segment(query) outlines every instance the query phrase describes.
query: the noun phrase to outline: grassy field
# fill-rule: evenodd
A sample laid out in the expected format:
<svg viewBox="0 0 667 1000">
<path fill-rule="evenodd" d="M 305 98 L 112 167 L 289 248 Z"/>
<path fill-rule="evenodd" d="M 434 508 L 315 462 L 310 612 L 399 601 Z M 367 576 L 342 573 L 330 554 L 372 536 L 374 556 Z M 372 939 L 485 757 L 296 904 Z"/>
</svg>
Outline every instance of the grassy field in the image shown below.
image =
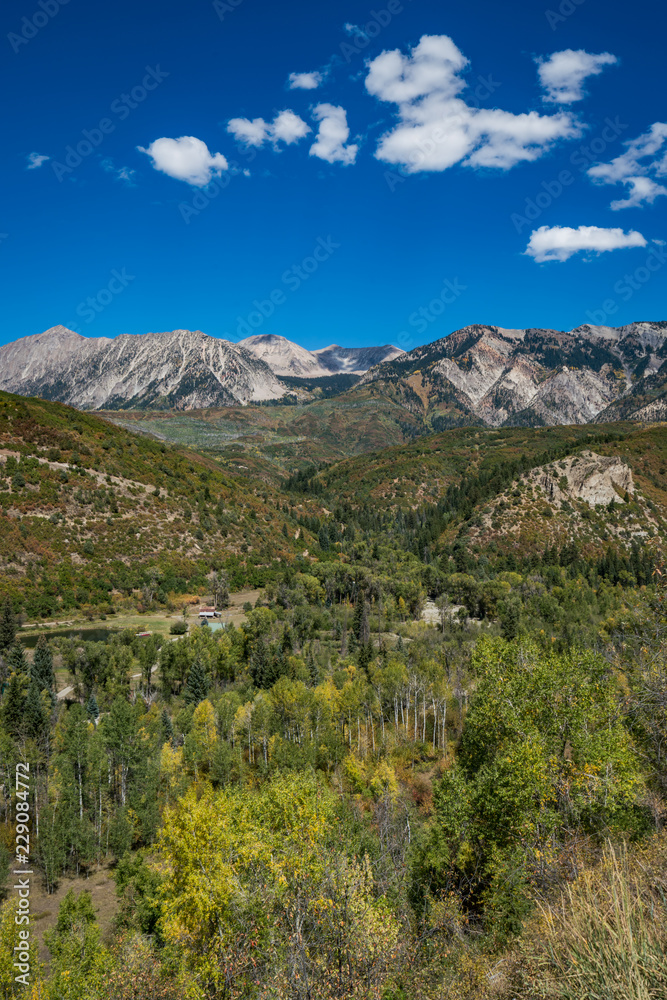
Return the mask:
<svg viewBox="0 0 667 1000">
<path fill-rule="evenodd" d="M 64 623 L 59 623 L 52 626 L 41 624 L 27 624 L 23 627 L 22 636 L 52 635 L 63 631 L 70 627 L 74 631 L 107 629 L 113 631 L 131 630 L 137 632 L 148 632 L 168 636 L 172 625 L 177 621 L 183 620 L 183 613 L 155 612 L 145 613 L 121 613 L 102 617 L 86 618 L 73 616 Z M 221 612 L 221 621 L 232 622 L 237 626 L 245 617 L 244 605 L 249 602 L 253 607 L 261 593 L 259 589 L 243 590 L 230 596 L 229 607 Z M 208 604 L 211 598 L 207 595 L 186 606 L 188 624 L 192 627 L 199 623 L 198 614 L 199 604 Z"/>
</svg>

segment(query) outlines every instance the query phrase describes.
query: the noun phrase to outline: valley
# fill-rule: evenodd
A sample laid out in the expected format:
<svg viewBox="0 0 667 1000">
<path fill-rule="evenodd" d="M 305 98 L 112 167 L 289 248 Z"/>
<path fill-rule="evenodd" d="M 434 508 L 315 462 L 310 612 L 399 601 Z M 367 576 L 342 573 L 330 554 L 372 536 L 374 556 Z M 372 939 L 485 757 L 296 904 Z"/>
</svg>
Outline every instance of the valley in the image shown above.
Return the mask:
<svg viewBox="0 0 667 1000">
<path fill-rule="evenodd" d="M 437 988 L 467 1000 L 546 1000 L 556 995 L 560 969 L 570 953 L 569 925 L 607 907 L 618 885 L 637 905 L 634 928 L 652 950 L 663 948 L 663 920 L 644 917 L 643 905 L 660 914 L 664 843 L 664 547 L 667 530 L 667 425 L 657 420 L 488 427 L 475 420 L 435 432 L 438 410 L 418 373 L 404 381 L 362 379 L 328 398 L 298 386 L 302 398 L 268 405 L 81 411 L 55 401 L 0 392 L 0 744 L 7 760 L 31 759 L 39 911 L 33 959 L 50 1000 L 65 972 L 78 994 L 125 1000 L 140 981 L 144 997 L 226 996 L 254 995 L 257 978 L 284 997 L 298 985 L 293 962 L 322 984 L 343 954 L 346 972 L 326 998 L 382 995 L 427 1000 Z M 215 603 L 222 615 L 212 628 L 199 622 L 198 609 Z M 202 899 L 226 930 L 217 938 L 201 913 Z M 647 890 L 640 865 L 652 865 L 658 889 Z M 11 830 L 12 796 L 4 795 L 0 817 Z M 589 975 L 604 978 L 608 966 L 597 962 Z M 580 894 L 595 879 L 594 901 Z M 83 941 L 91 963 L 76 957 Z M 571 889 L 571 865 L 582 873 Z"/>
</svg>

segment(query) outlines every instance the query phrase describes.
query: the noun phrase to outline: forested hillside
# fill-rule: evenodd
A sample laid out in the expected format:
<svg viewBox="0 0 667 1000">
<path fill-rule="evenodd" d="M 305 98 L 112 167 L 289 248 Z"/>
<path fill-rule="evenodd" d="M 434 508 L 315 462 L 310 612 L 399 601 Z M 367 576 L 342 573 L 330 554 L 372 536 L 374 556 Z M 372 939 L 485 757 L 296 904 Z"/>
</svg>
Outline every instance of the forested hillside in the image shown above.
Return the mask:
<svg viewBox="0 0 667 1000">
<path fill-rule="evenodd" d="M 659 425 L 448 431 L 395 449 L 297 472 L 279 488 L 231 472 L 224 461 L 134 435 L 60 405 L 1 397 L 3 484 L 0 748 L 3 771 L 0 856 L 8 875 L 16 831 L 15 764 L 30 761 L 31 860 L 46 897 L 44 949 L 31 1000 L 187 998 L 337 1000 L 659 998 L 667 991 L 665 792 L 666 602 L 662 572 L 667 500 L 667 430 Z M 34 648 L 26 648 L 21 625 L 62 615 L 76 620 L 103 613 L 111 629 L 102 642 L 45 631 Z M 259 587 L 238 623 L 212 629 L 183 614 L 193 596 L 224 610 L 230 592 Z M 9 880 L 0 925 L 0 985 L 4 996 L 20 993 L 11 969 L 15 904 Z M 111 876 L 114 919 L 103 923 L 87 890 Z M 170 627 L 144 636 L 135 622 L 160 614 Z M 59 907 L 47 901 L 69 888 Z"/>
<path fill-rule="evenodd" d="M 304 547 L 282 530 L 286 523 L 260 483 L 248 484 L 201 455 L 125 432 L 98 418 L 59 404 L 0 393 L 0 507 L 3 528 L 0 534 L 0 586 L 31 620 L 68 617 L 74 609 L 113 609 L 114 599 L 125 597 L 144 606 L 206 585 L 206 577 L 224 564 L 235 586 L 261 584 L 285 555 Z"/>
</svg>

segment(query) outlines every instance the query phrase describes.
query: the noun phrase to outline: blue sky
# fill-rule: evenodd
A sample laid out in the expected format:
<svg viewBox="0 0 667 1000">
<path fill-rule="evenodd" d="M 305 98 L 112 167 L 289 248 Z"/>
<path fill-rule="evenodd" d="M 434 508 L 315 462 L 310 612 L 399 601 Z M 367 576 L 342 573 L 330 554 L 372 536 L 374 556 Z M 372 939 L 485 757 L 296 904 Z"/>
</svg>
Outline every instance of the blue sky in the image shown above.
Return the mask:
<svg viewBox="0 0 667 1000">
<path fill-rule="evenodd" d="M 186 328 L 236 340 L 250 333 L 278 333 L 313 349 L 334 342 L 347 346 L 392 342 L 409 349 L 471 323 L 568 329 L 589 321 L 617 326 L 638 319 L 667 319 L 664 291 L 667 274 L 667 113 L 664 73 L 665 7 L 659 0 L 543 0 L 443 2 L 432 0 L 270 2 L 266 0 L 118 0 L 113 5 L 56 0 L 7 0 L 2 11 L 5 144 L 0 250 L 4 280 L 2 343 L 63 323 L 90 337 Z"/>
</svg>

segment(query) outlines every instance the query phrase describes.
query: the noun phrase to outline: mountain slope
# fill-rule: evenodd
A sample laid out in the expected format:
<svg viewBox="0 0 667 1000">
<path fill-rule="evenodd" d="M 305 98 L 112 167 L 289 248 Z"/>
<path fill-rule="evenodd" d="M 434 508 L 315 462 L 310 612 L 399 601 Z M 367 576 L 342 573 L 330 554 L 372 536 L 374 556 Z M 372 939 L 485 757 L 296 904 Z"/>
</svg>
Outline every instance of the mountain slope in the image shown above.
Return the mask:
<svg viewBox="0 0 667 1000">
<path fill-rule="evenodd" d="M 391 385 L 413 403 L 416 395 L 424 412 L 429 413 L 434 429 L 478 423 L 494 426 L 517 424 L 540 426 L 593 421 L 611 405 L 634 390 L 637 383 L 654 375 L 667 359 L 667 323 L 642 322 L 619 328 L 583 326 L 569 333 L 544 329 L 510 330 L 485 326 L 470 326 L 369 370 L 360 382 L 376 384 L 377 389 Z"/>
<path fill-rule="evenodd" d="M 188 587 L 204 587 L 207 576 L 215 569 L 225 567 L 236 585 L 260 585 L 276 566 L 306 548 L 307 539 L 282 532 L 286 522 L 276 503 L 259 484 L 228 474 L 214 461 L 182 448 L 175 448 L 116 427 L 95 414 L 82 413 L 59 403 L 22 397 L 0 392 L 0 601 L 8 594 L 32 618 L 60 616 L 70 608 L 111 603 L 112 597 L 130 597 L 153 580 L 164 594 L 184 592 Z"/>
<path fill-rule="evenodd" d="M 281 336 L 266 334 L 252 336 L 240 341 L 238 345 L 245 348 L 259 358 L 265 361 L 277 375 L 299 377 L 322 377 L 340 373 L 362 374 L 375 365 L 401 356 L 404 352 L 390 345 L 362 348 L 343 348 L 337 345 L 333 345 L 311 352 Z"/>
<path fill-rule="evenodd" d="M 85 338 L 62 327 L 55 327 L 43 333 L 0 347 L 0 389 L 61 401 L 83 409 L 142 407 L 173 407 L 178 409 L 235 404 L 280 397 L 286 389 L 266 364 L 243 348 L 229 342 L 212 338 L 198 331 L 175 330 L 171 332 L 93 339 Z"/>
<path fill-rule="evenodd" d="M 476 566 L 484 577 L 495 569 L 510 570 L 544 560 L 546 551 L 560 552 L 565 560 L 592 562 L 621 554 L 620 571 L 629 557 L 641 561 L 644 575 L 651 563 L 662 564 L 667 530 L 667 425 L 619 423 L 546 428 L 457 429 L 427 436 L 410 444 L 345 460 L 320 471 L 293 477 L 288 488 L 319 501 L 329 511 L 357 510 L 363 523 L 380 522 L 399 534 L 421 560 L 451 573 Z"/>
<path fill-rule="evenodd" d="M 610 405 L 595 418 L 600 421 L 621 420 L 629 419 L 634 420 L 659 421 L 667 420 L 667 360 L 658 371 L 645 377 L 637 382 L 632 388 L 629 393 Z"/>
<path fill-rule="evenodd" d="M 282 376 L 305 377 L 323 377 L 331 374 L 330 370 L 321 365 L 315 355 L 293 342 L 281 336 L 268 334 L 252 336 L 239 341 L 239 345 L 267 364 L 275 374 Z"/>
<path fill-rule="evenodd" d="M 406 352 L 391 345 L 383 345 L 378 347 L 356 348 L 344 348 L 334 344 L 314 352 L 321 364 L 327 368 L 330 373 L 349 373 L 362 374 L 375 365 L 401 357 Z"/>
</svg>

